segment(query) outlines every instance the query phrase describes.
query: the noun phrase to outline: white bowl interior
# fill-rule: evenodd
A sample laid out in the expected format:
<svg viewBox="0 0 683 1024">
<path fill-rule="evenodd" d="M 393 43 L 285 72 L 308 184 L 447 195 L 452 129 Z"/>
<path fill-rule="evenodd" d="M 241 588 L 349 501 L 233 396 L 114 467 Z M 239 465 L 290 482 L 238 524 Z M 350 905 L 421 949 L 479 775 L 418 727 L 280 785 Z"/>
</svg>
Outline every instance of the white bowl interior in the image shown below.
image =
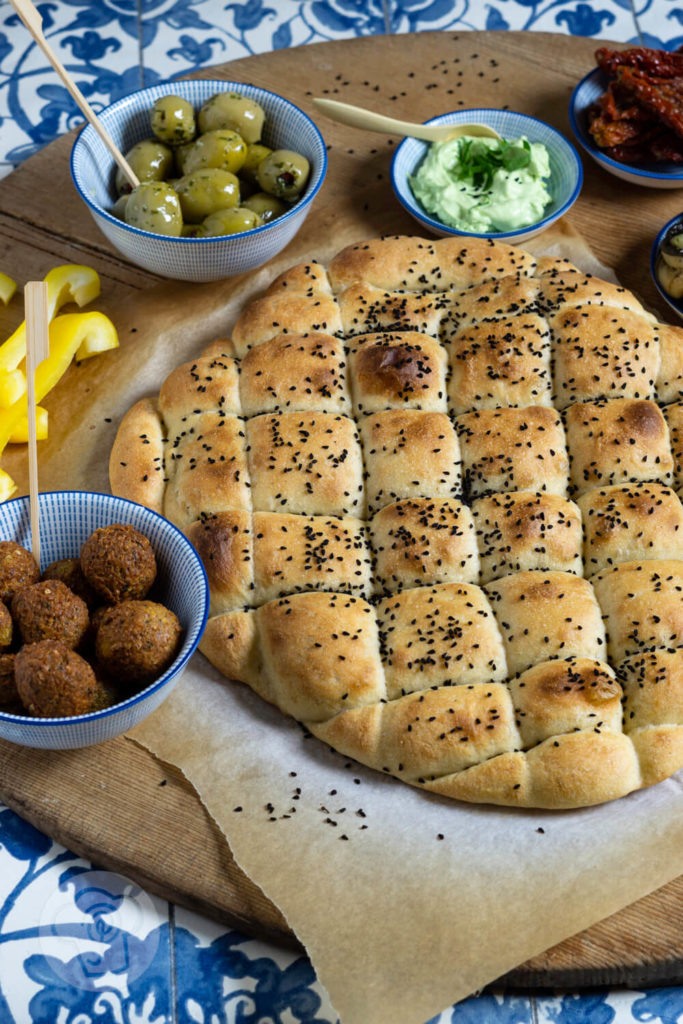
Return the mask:
<svg viewBox="0 0 683 1024">
<path fill-rule="evenodd" d="M 541 142 L 546 146 L 549 155 L 550 173 L 549 189 L 552 199 L 541 221 L 527 227 L 505 232 L 480 234 L 453 229 L 430 216 L 420 205 L 411 191 L 408 179 L 415 172 L 427 152 L 429 144 L 416 139 L 405 139 L 397 149 L 392 165 L 392 179 L 397 197 L 408 212 L 431 230 L 446 234 L 493 238 L 510 242 L 531 237 L 550 225 L 567 211 L 579 195 L 583 178 L 582 166 L 575 148 L 556 130 L 544 122 L 525 114 L 497 109 L 479 109 L 452 112 L 431 119 L 427 124 L 487 123 L 506 139 L 515 139 L 524 135 L 532 142 Z"/>
<path fill-rule="evenodd" d="M 41 568 L 58 559 L 77 556 L 83 543 L 95 529 L 116 523 L 130 523 L 151 541 L 157 561 L 158 575 L 150 598 L 165 604 L 177 615 L 184 630 L 181 647 L 171 666 L 155 682 L 110 709 L 70 718 L 39 719 L 0 712 L 0 737 L 31 746 L 61 748 L 82 746 L 101 741 L 124 731 L 141 720 L 163 700 L 177 680 L 197 645 L 204 627 L 208 611 L 208 586 L 201 560 L 185 536 L 167 520 L 142 506 L 107 494 L 73 491 L 42 492 L 39 497 L 41 556 Z M 28 497 L 9 500 L 0 506 L 0 540 L 13 540 L 31 550 L 30 509 Z"/>
</svg>

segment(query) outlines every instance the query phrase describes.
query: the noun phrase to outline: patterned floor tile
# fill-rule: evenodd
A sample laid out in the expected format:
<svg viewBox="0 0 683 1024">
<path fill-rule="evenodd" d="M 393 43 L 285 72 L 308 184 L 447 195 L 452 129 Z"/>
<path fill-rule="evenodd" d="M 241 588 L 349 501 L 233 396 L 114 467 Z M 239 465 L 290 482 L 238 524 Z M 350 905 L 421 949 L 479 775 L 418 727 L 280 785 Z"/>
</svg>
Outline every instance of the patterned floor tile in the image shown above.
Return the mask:
<svg viewBox="0 0 683 1024">
<path fill-rule="evenodd" d="M 388 29 L 381 0 L 373 0 L 369 3 L 302 1 L 252 0 L 248 3 L 228 3 L 223 0 L 142 0 L 143 58 L 146 84 L 251 55 L 304 44 L 382 33 Z"/>
<path fill-rule="evenodd" d="M 646 1021 L 652 1024 L 681 1024 L 683 1020 L 683 988 L 660 988 L 642 992 L 622 990 L 574 993 L 536 999 L 537 1024 L 632 1024 Z"/>
<path fill-rule="evenodd" d="M 175 908 L 174 951 L 176 970 L 177 1016 L 179 1021 L 201 1020 L 238 1020 L 242 1024 L 263 1024 L 267 1021 L 300 1021 L 304 1024 L 336 1024 L 338 1019 L 307 958 L 226 929 L 182 908 Z M 192 1017 L 198 1006 L 204 1017 Z"/>
<path fill-rule="evenodd" d="M 141 79 L 137 33 L 137 18 L 108 0 L 86 5 L 78 0 L 60 0 L 60 3 L 39 4 L 45 37 L 96 112 L 113 100 L 140 87 Z M 17 16 L 6 2 L 0 2 L 0 159 L 5 166 L 18 163 L 60 134 L 83 122 L 83 118 L 76 105 Z M 134 15 L 135 2 L 128 5 Z"/>
<path fill-rule="evenodd" d="M 642 38 L 643 44 L 652 47 L 674 50 L 683 45 L 683 9 L 677 0 L 635 0 L 634 7 L 636 22 Z"/>
<path fill-rule="evenodd" d="M 145 1006 L 145 1015 L 153 1006 L 158 1022 L 170 1020 L 169 1009 L 171 986 L 169 945 L 168 904 L 143 892 L 137 885 L 114 873 L 99 870 L 51 841 L 7 808 L 0 808 L 0 877 L 3 881 L 0 908 L 0 1021 L 4 1024 L 22 1024 L 97 1019 L 97 1006 L 110 1006 L 110 1020 L 129 1020 Z"/>
<path fill-rule="evenodd" d="M 629 0 L 594 0 L 590 4 L 582 0 L 537 0 L 490 0 L 484 4 L 467 0 L 389 0 L 391 32 L 409 32 L 433 29 L 472 30 L 525 30 L 555 32 L 625 41 L 636 38 L 637 31 Z"/>
</svg>

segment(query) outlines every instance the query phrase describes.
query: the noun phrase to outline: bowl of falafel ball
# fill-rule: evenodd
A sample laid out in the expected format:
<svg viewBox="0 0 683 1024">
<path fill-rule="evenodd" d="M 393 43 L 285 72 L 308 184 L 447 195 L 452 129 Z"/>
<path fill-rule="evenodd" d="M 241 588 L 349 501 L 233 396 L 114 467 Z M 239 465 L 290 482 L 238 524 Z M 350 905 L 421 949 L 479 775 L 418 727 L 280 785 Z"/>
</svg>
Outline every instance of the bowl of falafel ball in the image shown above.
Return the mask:
<svg viewBox="0 0 683 1024">
<path fill-rule="evenodd" d="M 32 552 L 29 497 L 22 497 L 0 504 L 0 738 L 26 746 L 53 749 L 68 749 L 96 744 L 125 732 L 148 716 L 171 692 L 196 649 L 208 617 L 209 587 L 201 559 L 183 533 L 161 515 L 133 502 L 107 494 L 78 491 L 52 491 L 39 494 L 40 567 Z"/>
</svg>

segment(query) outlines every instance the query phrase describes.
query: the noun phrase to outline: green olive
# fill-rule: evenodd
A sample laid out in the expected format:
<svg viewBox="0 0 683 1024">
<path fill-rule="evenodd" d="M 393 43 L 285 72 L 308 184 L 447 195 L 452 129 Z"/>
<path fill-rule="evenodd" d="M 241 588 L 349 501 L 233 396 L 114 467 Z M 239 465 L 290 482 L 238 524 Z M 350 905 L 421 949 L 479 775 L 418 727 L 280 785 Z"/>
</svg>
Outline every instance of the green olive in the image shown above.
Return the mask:
<svg viewBox="0 0 683 1024">
<path fill-rule="evenodd" d="M 257 170 L 257 179 L 261 189 L 271 195 L 290 200 L 296 199 L 304 189 L 310 173 L 310 166 L 308 160 L 302 155 L 289 150 L 282 149 L 274 151 L 261 161 Z"/>
<path fill-rule="evenodd" d="M 197 233 L 198 237 L 218 236 L 235 234 L 261 226 L 261 221 L 259 217 L 254 211 L 241 207 L 235 207 L 230 209 L 219 210 L 206 217 L 200 226 Z"/>
<path fill-rule="evenodd" d="M 263 223 L 267 223 L 277 218 L 287 211 L 290 207 L 285 203 L 279 199 L 264 192 L 258 192 L 245 199 L 242 205 L 254 211 L 261 219 Z"/>
<path fill-rule="evenodd" d="M 215 94 L 206 101 L 199 111 L 198 120 L 200 133 L 223 128 L 229 128 L 239 133 L 248 145 L 260 141 L 265 116 L 265 112 L 259 104 L 243 95 L 232 92 L 221 92 Z"/>
<path fill-rule="evenodd" d="M 194 146 L 194 142 L 190 142 L 174 148 L 174 157 L 175 169 L 178 174 L 182 176 L 185 172 L 185 162 L 188 155 Z"/>
<path fill-rule="evenodd" d="M 195 141 L 184 155 L 183 162 L 183 173 L 187 174 L 193 171 L 208 167 L 220 168 L 237 174 L 244 164 L 247 154 L 247 145 L 238 133 L 230 129 L 216 129 L 202 134 Z"/>
<path fill-rule="evenodd" d="M 126 194 L 122 194 L 115 203 L 111 211 L 112 215 L 122 220 L 125 220 L 125 210 L 131 193 Z"/>
<path fill-rule="evenodd" d="M 256 183 L 256 174 L 258 167 L 262 160 L 272 152 L 270 148 L 260 143 L 248 145 L 246 159 L 241 170 L 241 175 L 245 178 Z"/>
<path fill-rule="evenodd" d="M 207 168 L 184 175 L 174 186 L 180 200 L 184 220 L 191 223 L 201 222 L 210 214 L 220 209 L 230 208 L 238 205 L 240 200 L 239 181 L 233 173 L 219 168 Z"/>
<path fill-rule="evenodd" d="M 155 103 L 151 112 L 151 128 L 157 139 L 174 146 L 186 143 L 194 139 L 196 132 L 196 126 L 194 110 L 191 104 L 183 98 L 175 95 L 167 95 L 159 98 Z"/>
<path fill-rule="evenodd" d="M 156 139 L 145 139 L 134 145 L 125 155 L 128 163 L 140 182 L 164 180 L 172 169 L 173 163 L 173 154 L 171 149 Z M 131 186 L 123 173 L 119 168 L 116 175 L 116 188 L 119 195 L 131 191 Z"/>
<path fill-rule="evenodd" d="M 181 235 L 183 224 L 180 201 L 178 195 L 173 188 L 162 182 L 143 182 L 131 192 L 125 210 L 125 221 L 130 225 L 146 231 L 176 237 Z"/>
</svg>

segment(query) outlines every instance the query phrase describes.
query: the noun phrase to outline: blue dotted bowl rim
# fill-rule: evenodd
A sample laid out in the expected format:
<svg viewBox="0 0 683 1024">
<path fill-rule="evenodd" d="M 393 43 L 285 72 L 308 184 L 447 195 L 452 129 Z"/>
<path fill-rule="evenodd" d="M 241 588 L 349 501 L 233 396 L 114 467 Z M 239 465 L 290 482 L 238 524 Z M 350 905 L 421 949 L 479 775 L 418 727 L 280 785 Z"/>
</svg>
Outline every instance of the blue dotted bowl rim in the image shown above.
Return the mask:
<svg viewBox="0 0 683 1024">
<path fill-rule="evenodd" d="M 496 108 L 469 108 L 442 114 L 422 123 L 428 125 L 441 123 L 443 119 L 458 114 L 476 121 L 481 114 L 480 120 L 484 121 L 494 111 L 498 117 L 511 115 L 534 124 L 539 124 L 567 147 L 568 155 L 572 158 L 576 177 L 576 184 L 570 195 L 561 206 L 544 218 L 529 225 L 506 232 L 488 232 L 484 233 L 461 231 L 429 216 L 417 203 L 410 192 L 404 192 L 403 185 L 409 190 L 407 177 L 401 177 L 401 185 L 396 169 L 396 164 L 402 149 L 406 144 L 417 141 L 409 138 L 404 139 L 395 152 L 391 166 L 391 180 L 395 194 L 401 204 L 411 215 L 415 216 L 427 226 L 439 231 L 447 231 L 458 236 L 499 240 L 503 241 L 525 235 L 530 232 L 538 233 L 565 214 L 573 205 L 580 194 L 583 183 L 583 167 L 578 152 L 571 142 L 560 132 L 543 120 L 519 111 L 503 110 Z"/>
<path fill-rule="evenodd" d="M 656 269 L 657 259 L 661 245 L 666 235 L 674 225 L 680 224 L 683 229 L 683 213 L 679 213 L 664 225 L 658 233 L 654 241 L 650 251 L 650 270 L 652 279 L 659 294 L 678 315 L 683 318 L 683 299 L 677 301 L 667 293 L 657 278 Z"/>
<path fill-rule="evenodd" d="M 209 606 L 209 584 L 204 566 L 196 550 L 182 531 L 160 514 L 136 502 L 101 492 L 94 492 L 78 490 L 56 490 L 52 491 L 40 491 L 41 495 L 81 495 L 86 497 L 95 496 L 108 502 L 143 509 L 146 515 L 161 522 L 162 528 L 178 535 L 203 579 L 204 585 L 203 607 L 201 621 L 196 631 L 196 636 L 186 652 L 172 663 L 160 677 L 143 690 L 112 706 L 98 711 L 75 716 L 43 718 L 12 714 L 0 711 L 0 722 L 18 723 L 41 727 L 73 725 L 86 723 L 112 716 L 141 702 L 164 687 L 168 681 L 182 671 L 196 650 L 208 620 Z M 28 496 L 22 496 L 2 502 L 2 507 L 28 503 Z"/>
<path fill-rule="evenodd" d="M 242 240 L 265 233 L 275 225 L 282 225 L 308 207 L 322 187 L 327 171 L 327 151 L 323 136 L 316 124 L 300 107 L 279 94 L 254 86 L 248 87 L 263 96 L 273 97 L 296 111 L 309 123 L 320 146 L 321 160 L 319 169 L 309 185 L 303 198 L 283 214 L 272 221 L 249 230 L 228 235 L 201 237 L 178 237 L 146 231 L 131 225 L 113 215 L 88 197 L 81 186 L 79 175 L 75 165 L 80 156 L 79 149 L 84 142 L 97 135 L 91 125 L 85 124 L 73 144 L 70 157 L 70 172 L 73 183 L 80 197 L 94 213 L 133 236 L 137 235 L 183 245 L 206 245 L 236 239 Z M 100 118 L 131 101 L 132 97 L 155 94 L 164 95 L 167 88 L 176 88 L 187 80 L 175 81 L 171 80 L 126 95 L 110 104 L 99 113 Z M 236 92 L 246 84 L 218 79 L 200 79 L 205 82 L 223 87 L 219 91 L 229 91 L 233 86 Z"/>
<path fill-rule="evenodd" d="M 582 78 L 572 92 L 569 105 L 569 118 L 572 130 L 579 143 L 592 157 L 606 168 L 627 173 L 635 177 L 653 180 L 683 180 L 683 165 L 663 162 L 643 165 L 634 165 L 615 160 L 607 155 L 594 144 L 583 123 L 583 117 L 589 105 L 579 106 L 579 94 L 586 85 L 600 84 L 602 91 L 606 90 L 609 78 L 600 68 L 594 68 Z M 665 170 L 657 169 L 663 166 L 667 167 Z"/>
</svg>

